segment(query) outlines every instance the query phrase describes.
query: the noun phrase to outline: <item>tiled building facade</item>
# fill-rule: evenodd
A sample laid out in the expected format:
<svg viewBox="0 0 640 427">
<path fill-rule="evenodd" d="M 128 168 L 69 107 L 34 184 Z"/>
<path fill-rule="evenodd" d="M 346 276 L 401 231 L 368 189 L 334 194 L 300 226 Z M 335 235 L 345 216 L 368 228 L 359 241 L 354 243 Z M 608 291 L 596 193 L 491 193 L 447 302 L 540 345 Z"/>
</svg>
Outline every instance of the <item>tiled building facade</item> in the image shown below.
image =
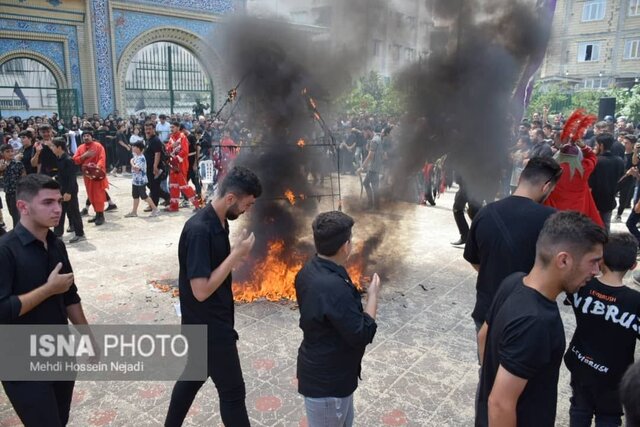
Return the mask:
<svg viewBox="0 0 640 427">
<path fill-rule="evenodd" d="M 244 7 L 243 0 L 0 0 L 0 65 L 16 58 L 30 58 L 43 64 L 54 76 L 59 89 L 75 89 L 80 113 L 107 115 L 124 109 L 124 83 L 128 67 L 136 53 L 149 44 L 160 41 L 174 43 L 186 49 L 196 57 L 211 80 L 213 96 L 216 104 L 223 103 L 229 84 L 226 80 L 222 58 L 224 46 L 223 39 L 219 32 L 229 14 Z"/>
</svg>

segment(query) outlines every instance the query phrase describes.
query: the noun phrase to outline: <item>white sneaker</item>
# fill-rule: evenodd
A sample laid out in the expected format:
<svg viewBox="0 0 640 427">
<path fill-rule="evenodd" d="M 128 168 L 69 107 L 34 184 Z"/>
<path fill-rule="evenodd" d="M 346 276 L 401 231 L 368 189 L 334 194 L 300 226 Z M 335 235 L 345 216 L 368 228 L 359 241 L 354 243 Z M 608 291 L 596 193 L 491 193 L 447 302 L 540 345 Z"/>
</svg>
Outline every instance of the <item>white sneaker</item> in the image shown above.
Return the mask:
<svg viewBox="0 0 640 427">
<path fill-rule="evenodd" d="M 149 216 L 150 217 L 156 217 L 160 216 L 160 212 L 157 208 L 153 210 L 152 211 Z"/>
</svg>

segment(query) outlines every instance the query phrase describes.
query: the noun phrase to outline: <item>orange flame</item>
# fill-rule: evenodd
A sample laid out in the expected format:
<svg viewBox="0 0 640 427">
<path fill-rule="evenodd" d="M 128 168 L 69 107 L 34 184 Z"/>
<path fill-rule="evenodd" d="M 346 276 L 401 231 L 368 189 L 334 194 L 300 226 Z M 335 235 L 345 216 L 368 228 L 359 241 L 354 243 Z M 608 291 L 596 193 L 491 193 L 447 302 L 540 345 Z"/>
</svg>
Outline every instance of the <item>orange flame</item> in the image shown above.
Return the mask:
<svg viewBox="0 0 640 427">
<path fill-rule="evenodd" d="M 297 143 L 297 144 L 299 147 L 303 147 L 305 146 L 305 142 L 304 139 L 300 138 Z"/>
<path fill-rule="evenodd" d="M 295 197 L 294 193 L 290 190 L 286 190 L 284 194 L 284 195 L 288 200 L 291 205 L 294 205 L 295 203 Z"/>
<path fill-rule="evenodd" d="M 311 105 L 314 109 L 317 109 L 317 105 L 314 99 L 310 97 L 309 96 L 309 101 Z"/>
<path fill-rule="evenodd" d="M 318 113 L 316 113 L 318 112 L 314 113 L 314 116 L 316 120 L 320 121 L 320 117 Z"/>
<path fill-rule="evenodd" d="M 306 256 L 300 254 L 293 251 L 286 251 L 283 241 L 278 240 L 269 243 L 266 256 L 255 264 L 253 271 L 249 279 L 243 282 L 233 284 L 234 301 L 249 302 L 263 298 L 270 301 L 279 301 L 284 299 L 296 301 L 294 281 L 297 274 L 306 260 Z M 357 252 L 351 257 L 347 270 L 353 282 L 359 290 L 363 289 L 360 282 L 364 279 L 363 270 L 367 261 Z"/>
</svg>

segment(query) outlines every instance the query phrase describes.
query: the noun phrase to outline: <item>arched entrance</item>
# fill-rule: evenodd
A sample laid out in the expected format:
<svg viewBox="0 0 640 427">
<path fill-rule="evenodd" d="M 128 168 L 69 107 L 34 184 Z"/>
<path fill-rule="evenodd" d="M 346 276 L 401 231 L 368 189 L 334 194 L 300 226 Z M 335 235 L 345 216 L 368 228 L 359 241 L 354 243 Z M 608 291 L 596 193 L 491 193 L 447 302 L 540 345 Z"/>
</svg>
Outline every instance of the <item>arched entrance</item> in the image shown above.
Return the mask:
<svg viewBox="0 0 640 427">
<path fill-rule="evenodd" d="M 188 50 L 174 43 L 162 41 L 150 44 L 138 51 L 132 59 L 127 68 L 124 87 L 124 94 L 125 110 L 127 114 L 134 114 L 142 111 L 160 113 L 192 113 L 195 103 L 199 101 L 204 104 L 213 105 L 213 88 L 211 80 L 199 60 Z"/>
<path fill-rule="evenodd" d="M 40 61 L 26 57 L 14 57 L 0 64 L 0 115 L 5 116 L 25 116 L 58 113 L 57 89 L 61 86 L 53 71 Z"/>
</svg>

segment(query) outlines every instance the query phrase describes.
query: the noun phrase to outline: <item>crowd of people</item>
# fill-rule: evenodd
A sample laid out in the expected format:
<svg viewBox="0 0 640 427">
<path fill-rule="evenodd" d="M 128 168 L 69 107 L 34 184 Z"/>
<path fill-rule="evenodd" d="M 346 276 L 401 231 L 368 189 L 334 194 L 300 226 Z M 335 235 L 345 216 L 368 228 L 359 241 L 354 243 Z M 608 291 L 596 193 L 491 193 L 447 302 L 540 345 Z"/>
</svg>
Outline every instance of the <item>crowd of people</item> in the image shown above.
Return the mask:
<svg viewBox="0 0 640 427">
<path fill-rule="evenodd" d="M 640 370 L 633 362 L 640 329 L 640 293 L 622 283 L 626 273 L 634 269 L 640 241 L 637 223 L 640 217 L 638 162 L 640 150 L 634 129 L 622 119 L 599 122 L 585 133 L 594 117 L 578 114 L 552 124 L 537 119 L 521 122 L 517 145 L 511 150 L 512 168 L 503 183 L 507 194 L 499 200 L 476 203 L 470 228 L 457 209 L 474 198 L 461 187 L 454 203 L 454 217 L 469 228 L 461 236 L 465 258 L 477 272 L 476 301 L 472 316 L 477 334 L 477 356 L 481 367 L 475 405 L 477 426 L 551 426 L 555 425 L 559 371 L 563 358 L 571 374 L 571 426 L 589 426 L 595 415 L 597 425 L 621 425 L 624 405 L 628 426 L 640 425 L 638 386 Z M 222 422 L 228 426 L 249 426 L 245 388 L 236 342 L 231 271 L 246 259 L 256 240 L 253 233 L 242 232 L 233 246 L 229 240 L 229 223 L 247 211 L 262 194 L 262 183 L 252 170 L 233 165 L 234 155 L 251 133 L 233 120 L 219 124 L 191 120 L 161 115 L 136 124 L 116 120 L 116 136 L 101 141 L 96 127 L 83 126 L 77 130 L 80 140 L 71 143 L 71 130 L 65 133 L 55 122 L 19 128 L 20 147 L 13 138 L 2 145 L 5 194 L 15 228 L 0 240 L 0 271 L 12 273 L 0 277 L 0 323 L 15 323 L 44 318 L 49 323 L 87 324 L 64 245 L 59 238 L 67 215 L 78 242 L 84 235 L 78 198 L 77 171 L 81 171 L 96 225 L 102 224 L 108 198 L 108 174 L 131 174 L 133 207 L 126 217 L 137 217 L 140 198 L 154 217 L 161 198 L 170 212 L 179 209 L 181 193 L 197 212 L 183 226 L 178 247 L 179 292 L 183 324 L 208 325 L 207 377 L 217 386 Z M 320 213 L 311 224 L 316 253 L 297 274 L 295 282 L 303 339 L 297 354 L 298 391 L 302 394 L 310 427 L 351 426 L 355 417 L 353 401 L 365 350 L 375 337 L 380 278 L 374 273 L 364 307 L 345 267 L 352 249 L 353 218 L 338 211 Z M 339 120 L 334 127 L 342 131 L 337 149 L 344 151 L 345 173 L 363 173 L 369 208 L 379 208 L 378 183 L 384 175 L 390 120 Z M 68 421 L 73 382 L 55 391 L 50 383 L 2 384 L 20 418 L 29 426 L 54 418 L 63 426 Z M 164 425 L 181 425 L 204 381 L 176 381 Z M 220 185 L 211 203 L 203 204 L 202 190 L 187 183 L 198 181 L 198 158 L 220 159 Z M 568 347 L 556 299 L 564 292 L 566 304 L 572 307 L 578 324 Z M 15 274 L 29 257 L 42 258 L 42 245 L 53 250 L 50 258 L 42 260 L 37 278 Z M 620 202 L 614 221 L 622 216 L 625 208 L 633 208 L 626 225 L 633 234 L 609 232 L 618 193 Z M 53 411 L 29 411 L 34 399 Z M 66 309 L 52 315 L 46 300 Z M 572 121 L 584 125 L 565 131 Z"/>
</svg>

